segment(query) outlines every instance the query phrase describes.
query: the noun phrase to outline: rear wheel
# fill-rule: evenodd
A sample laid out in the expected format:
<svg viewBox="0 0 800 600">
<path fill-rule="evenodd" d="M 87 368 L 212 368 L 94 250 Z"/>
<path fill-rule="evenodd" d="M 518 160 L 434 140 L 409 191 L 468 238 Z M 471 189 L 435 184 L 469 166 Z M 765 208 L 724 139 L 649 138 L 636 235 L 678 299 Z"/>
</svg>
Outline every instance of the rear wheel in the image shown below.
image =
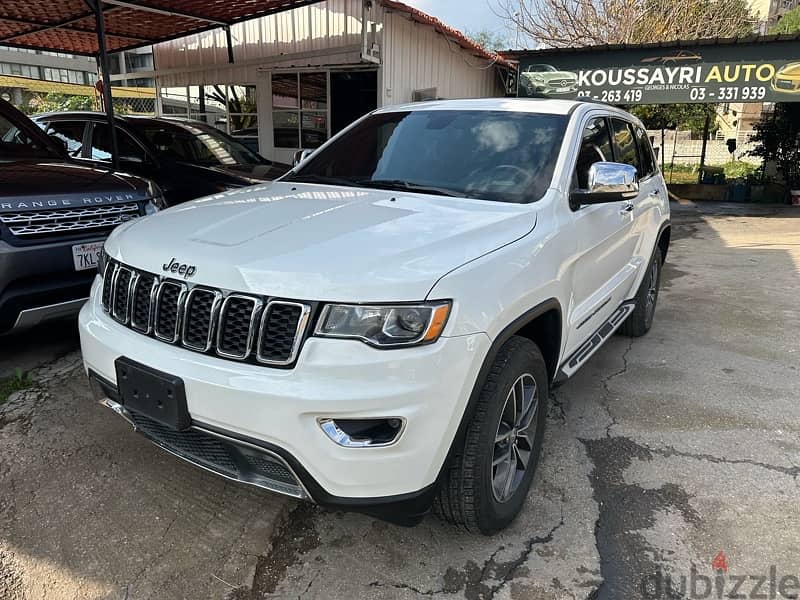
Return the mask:
<svg viewBox="0 0 800 600">
<path fill-rule="evenodd" d="M 488 535 L 497 532 L 510 524 L 522 508 L 539 461 L 546 416 L 548 392 L 547 368 L 539 348 L 528 339 L 513 336 L 500 350 L 482 387 L 475 411 L 469 423 L 463 446 L 457 449 L 446 471 L 434 508 L 436 514 L 448 521 Z"/>
<path fill-rule="evenodd" d="M 641 337 L 649 331 L 652 325 L 659 293 L 662 264 L 661 248 L 657 248 L 635 298 L 636 304 L 635 308 L 619 329 L 620 334 L 632 337 Z"/>
</svg>

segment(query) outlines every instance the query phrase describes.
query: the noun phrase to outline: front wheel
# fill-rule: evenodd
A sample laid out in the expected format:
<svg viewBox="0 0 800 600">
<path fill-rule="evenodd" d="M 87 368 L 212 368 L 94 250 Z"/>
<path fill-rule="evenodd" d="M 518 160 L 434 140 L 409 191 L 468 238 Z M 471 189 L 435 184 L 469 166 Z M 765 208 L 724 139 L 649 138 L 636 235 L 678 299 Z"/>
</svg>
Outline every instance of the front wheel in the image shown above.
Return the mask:
<svg viewBox="0 0 800 600">
<path fill-rule="evenodd" d="M 652 325 L 659 293 L 662 265 L 662 256 L 660 248 L 657 248 L 635 298 L 636 305 L 633 311 L 621 326 L 618 332 L 631 337 L 640 337 L 645 335 L 650 329 Z"/>
<path fill-rule="evenodd" d="M 437 515 L 449 522 L 489 535 L 501 530 L 510 524 L 522 508 L 539 461 L 547 411 L 548 386 L 547 367 L 537 344 L 525 338 L 512 337 L 500 350 L 483 384 L 476 407 L 468 426 L 463 446 L 456 450 L 446 471 L 434 508 Z"/>
</svg>

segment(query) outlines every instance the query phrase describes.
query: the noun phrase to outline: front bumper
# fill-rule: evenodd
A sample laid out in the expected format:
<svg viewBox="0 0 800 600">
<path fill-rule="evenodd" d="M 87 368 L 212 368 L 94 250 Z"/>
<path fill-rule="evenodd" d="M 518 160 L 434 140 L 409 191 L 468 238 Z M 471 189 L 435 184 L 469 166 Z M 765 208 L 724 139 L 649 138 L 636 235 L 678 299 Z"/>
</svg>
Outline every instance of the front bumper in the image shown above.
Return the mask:
<svg viewBox="0 0 800 600">
<path fill-rule="evenodd" d="M 304 345 L 296 366 L 291 371 L 238 363 L 195 353 L 139 334 L 116 323 L 102 311 L 97 288 L 80 314 L 81 345 L 87 370 L 113 390 L 116 385 L 115 361 L 120 355 L 183 379 L 192 425 L 212 435 L 223 436 L 262 448 L 280 457 L 297 476 L 309 497 L 320 503 L 363 510 L 376 506 L 390 507 L 411 503 L 416 511 L 432 498 L 432 490 L 456 433 L 490 342 L 485 334 L 440 339 L 436 344 L 412 349 L 378 350 L 357 341 L 310 338 Z M 318 418 L 367 418 L 402 417 L 407 424 L 400 438 L 389 447 L 345 448 L 337 445 L 320 429 Z"/>
<path fill-rule="evenodd" d="M 71 247 L 76 244 L 100 241 L 104 237 L 91 237 L 74 241 L 15 246 L 0 240 L 0 333 L 32 326 L 44 321 L 76 314 L 88 295 L 94 271 L 75 271 Z"/>
</svg>

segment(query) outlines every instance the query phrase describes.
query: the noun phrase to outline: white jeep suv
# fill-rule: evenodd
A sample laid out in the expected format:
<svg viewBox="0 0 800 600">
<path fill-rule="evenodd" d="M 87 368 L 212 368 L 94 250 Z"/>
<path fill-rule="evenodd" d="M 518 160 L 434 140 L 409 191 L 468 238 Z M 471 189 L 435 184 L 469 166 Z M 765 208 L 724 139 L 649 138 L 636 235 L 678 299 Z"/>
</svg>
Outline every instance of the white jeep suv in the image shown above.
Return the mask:
<svg viewBox="0 0 800 600">
<path fill-rule="evenodd" d="M 431 102 L 381 109 L 360 120 L 312 154 L 280 181 L 204 198 L 119 227 L 105 245 L 105 259 L 79 323 L 86 368 L 99 399 L 166 451 L 225 477 L 325 505 L 365 512 L 391 521 L 413 524 L 432 508 L 447 520 L 487 534 L 503 529 L 521 509 L 539 461 L 549 390 L 575 373 L 616 330 L 638 337 L 651 327 L 670 233 L 667 191 L 641 123 L 623 111 L 597 103 L 558 100 L 489 99 Z"/>
</svg>

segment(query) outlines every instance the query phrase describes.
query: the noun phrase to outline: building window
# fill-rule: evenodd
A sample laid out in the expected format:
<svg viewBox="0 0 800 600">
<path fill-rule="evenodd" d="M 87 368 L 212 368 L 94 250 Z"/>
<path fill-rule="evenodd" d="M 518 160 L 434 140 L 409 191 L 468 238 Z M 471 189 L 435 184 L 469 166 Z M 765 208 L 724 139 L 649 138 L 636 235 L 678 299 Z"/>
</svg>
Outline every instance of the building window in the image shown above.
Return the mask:
<svg viewBox="0 0 800 600">
<path fill-rule="evenodd" d="M 252 85 L 233 85 L 212 84 L 208 85 L 168 88 L 161 88 L 162 114 L 181 116 L 205 122 L 237 138 L 250 148 L 257 151 L 258 147 L 258 125 L 256 87 Z"/>
<path fill-rule="evenodd" d="M 40 79 L 41 77 L 38 66 L 20 64 L 18 63 L 0 63 L 0 73 L 10 75 L 34 79 Z"/>
<path fill-rule="evenodd" d="M 272 76 L 274 147 L 292 149 L 314 149 L 320 147 L 329 137 L 328 74 L 325 72 L 312 72 L 310 73 L 279 73 Z"/>
</svg>

